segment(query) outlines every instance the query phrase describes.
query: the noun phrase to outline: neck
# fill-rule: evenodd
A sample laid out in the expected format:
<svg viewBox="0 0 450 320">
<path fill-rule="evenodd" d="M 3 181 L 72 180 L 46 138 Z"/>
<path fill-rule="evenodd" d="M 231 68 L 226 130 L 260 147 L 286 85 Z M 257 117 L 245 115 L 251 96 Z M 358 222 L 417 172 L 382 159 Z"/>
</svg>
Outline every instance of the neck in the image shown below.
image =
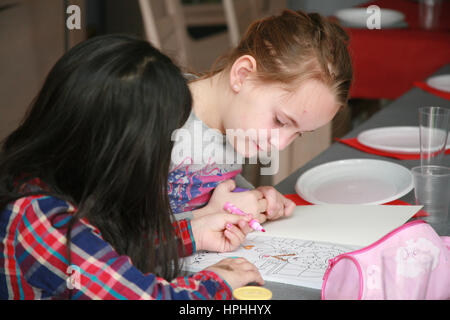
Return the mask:
<svg viewBox="0 0 450 320">
<path fill-rule="evenodd" d="M 211 77 L 192 82 L 189 85 L 193 98 L 193 110 L 197 117 L 205 123 L 210 128 L 219 130 L 223 134 L 225 134 L 225 129 L 223 123 L 223 111 L 228 104 L 228 91 L 229 89 L 226 85 L 225 77 L 222 77 L 222 73 L 220 73 Z"/>
</svg>

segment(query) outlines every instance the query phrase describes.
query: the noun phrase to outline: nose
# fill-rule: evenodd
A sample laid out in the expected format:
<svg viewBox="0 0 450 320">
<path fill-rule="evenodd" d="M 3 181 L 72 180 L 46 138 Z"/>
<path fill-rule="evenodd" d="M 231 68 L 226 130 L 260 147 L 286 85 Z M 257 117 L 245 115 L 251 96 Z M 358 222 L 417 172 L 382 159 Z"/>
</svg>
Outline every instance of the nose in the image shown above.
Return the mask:
<svg viewBox="0 0 450 320">
<path fill-rule="evenodd" d="M 279 132 L 279 133 L 275 135 L 271 135 L 270 140 L 270 144 L 278 150 L 281 151 L 283 150 L 294 140 L 295 136 L 290 135 L 283 132 Z"/>
</svg>

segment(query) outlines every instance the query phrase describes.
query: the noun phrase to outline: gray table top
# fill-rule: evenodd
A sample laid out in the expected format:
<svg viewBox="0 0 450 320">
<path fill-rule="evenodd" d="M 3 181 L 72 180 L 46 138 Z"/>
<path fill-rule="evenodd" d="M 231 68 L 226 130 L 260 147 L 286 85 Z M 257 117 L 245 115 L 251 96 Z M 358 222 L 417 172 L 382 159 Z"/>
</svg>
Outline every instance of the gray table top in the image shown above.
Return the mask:
<svg viewBox="0 0 450 320">
<path fill-rule="evenodd" d="M 369 129 L 386 126 L 418 126 L 418 108 L 424 106 L 438 106 L 450 108 L 450 101 L 431 94 L 418 88 L 413 88 L 402 96 L 378 112 L 365 122 L 347 134 L 342 138 L 350 138 L 355 137 L 362 131 Z M 300 175 L 310 169 L 318 165 L 329 162 L 338 160 L 360 158 L 385 160 L 400 164 L 408 168 L 420 165 L 420 160 L 399 160 L 379 156 L 366 153 L 337 142 L 336 142 L 316 157 L 275 186 L 276 189 L 283 194 L 291 194 L 295 193 L 295 183 Z M 273 291 L 273 299 L 300 300 L 316 300 L 321 298 L 321 291 L 319 290 L 272 282 L 266 282 L 265 287 Z M 400 199 L 413 205 L 414 201 L 414 192 L 412 191 Z M 437 71 L 434 75 L 445 74 L 450 74 L 450 63 Z M 442 230 L 437 232 L 442 235 L 450 235 L 450 223 Z M 450 165 L 450 155 L 446 155 L 445 160 Z"/>
</svg>

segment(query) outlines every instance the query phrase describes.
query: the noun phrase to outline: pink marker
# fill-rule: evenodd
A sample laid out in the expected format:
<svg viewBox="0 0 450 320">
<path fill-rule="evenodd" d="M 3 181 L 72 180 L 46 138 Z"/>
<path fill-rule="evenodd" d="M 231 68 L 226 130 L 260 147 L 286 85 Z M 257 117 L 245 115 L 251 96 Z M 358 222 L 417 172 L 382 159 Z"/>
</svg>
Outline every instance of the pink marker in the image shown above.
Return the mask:
<svg viewBox="0 0 450 320">
<path fill-rule="evenodd" d="M 234 205 L 228 202 L 224 204 L 224 209 L 232 214 L 234 214 L 242 216 L 247 216 L 250 215 L 246 213 L 241 210 Z M 256 219 L 253 219 L 249 221 L 249 226 L 253 229 L 257 231 L 260 231 L 265 232 L 265 230 L 261 225 Z"/>
<path fill-rule="evenodd" d="M 233 214 L 239 215 L 241 216 L 245 216 L 249 215 L 247 214 L 238 208 L 234 205 L 229 202 L 226 202 L 224 206 L 224 210 L 225 210 Z"/>
<path fill-rule="evenodd" d="M 265 232 L 265 230 L 257 220 L 253 219 L 251 220 L 250 220 L 249 224 L 251 228 L 257 231 Z"/>
</svg>

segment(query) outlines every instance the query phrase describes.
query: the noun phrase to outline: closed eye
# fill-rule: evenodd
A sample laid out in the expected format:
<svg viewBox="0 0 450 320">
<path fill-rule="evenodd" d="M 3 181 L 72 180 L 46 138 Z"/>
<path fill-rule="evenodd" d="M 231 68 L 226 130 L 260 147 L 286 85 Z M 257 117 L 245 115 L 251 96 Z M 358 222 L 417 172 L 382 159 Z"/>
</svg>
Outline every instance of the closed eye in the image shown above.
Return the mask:
<svg viewBox="0 0 450 320">
<path fill-rule="evenodd" d="M 283 127 L 287 125 L 287 124 L 282 122 L 278 117 L 274 117 L 274 123 L 279 126 Z"/>
</svg>

